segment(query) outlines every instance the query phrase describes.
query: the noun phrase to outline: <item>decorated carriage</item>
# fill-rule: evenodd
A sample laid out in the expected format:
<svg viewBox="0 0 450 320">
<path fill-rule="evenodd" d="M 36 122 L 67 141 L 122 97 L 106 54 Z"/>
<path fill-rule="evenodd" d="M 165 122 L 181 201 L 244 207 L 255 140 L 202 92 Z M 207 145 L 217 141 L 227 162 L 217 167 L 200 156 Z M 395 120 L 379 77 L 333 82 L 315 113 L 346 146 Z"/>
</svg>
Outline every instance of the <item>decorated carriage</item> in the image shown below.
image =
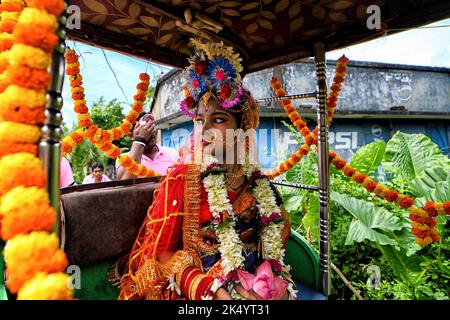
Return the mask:
<svg viewBox="0 0 450 320">
<path fill-rule="evenodd" d="M 105 131 L 92 124 L 85 101 L 75 53 L 66 49 L 65 39 L 71 39 L 177 68 L 185 67 L 190 51 L 187 45 L 191 37 L 233 46 L 243 59 L 244 74 L 313 56 L 316 64 L 316 88 L 314 92 L 288 95 L 282 87 L 289 79 L 274 78 L 270 84 L 275 96 L 260 101 L 273 102 L 283 108 L 306 142 L 287 160 L 265 174 L 272 180 L 289 170 L 313 149 L 317 149 L 319 185 L 313 186 L 276 182 L 285 186 L 305 189 L 319 193 L 320 219 L 320 250 L 319 255 L 302 236 L 292 231 L 286 247 L 285 261 L 292 266 L 292 275 L 301 292 L 301 299 L 325 299 L 330 293 L 329 184 L 329 163 L 369 191 L 403 208 L 411 208 L 411 217 L 422 229 L 413 230 L 420 244 L 427 245 L 440 238 L 433 228 L 436 214 L 448 214 L 450 207 L 448 201 L 443 203 L 428 202 L 423 208 L 414 207 L 414 199 L 382 185 L 353 168 L 328 147 L 328 130 L 345 76 L 348 60 L 344 57 L 338 61 L 337 72 L 328 94 L 325 65 L 326 52 L 441 19 L 450 16 L 450 5 L 442 1 L 326 1 L 265 0 L 261 1 L 198 1 L 76 0 L 63 2 L 35 0 L 2 0 L 1 6 L 0 77 L 0 157 L 1 235 L 7 246 L 5 250 L 6 271 L 0 258 L 0 299 L 68 298 L 72 292 L 57 287 L 69 277 L 64 272 L 68 264 L 73 273 L 80 267 L 81 283 L 73 288 L 76 299 L 117 299 L 118 292 L 108 281 L 108 274 L 119 257 L 129 251 L 152 201 L 153 192 L 160 184 L 152 171 L 129 163 L 112 142 L 126 134 L 136 121 L 148 88 L 148 77 L 142 75 L 133 107 L 121 127 Z M 61 154 L 67 154 L 84 139 L 88 139 L 110 157 L 116 158 L 141 178 L 59 189 L 60 161 Z M 80 129 L 62 140 L 62 88 L 65 71 L 69 75 Z M 317 128 L 311 132 L 293 105 L 293 99 L 315 98 L 317 103 Z"/>
</svg>

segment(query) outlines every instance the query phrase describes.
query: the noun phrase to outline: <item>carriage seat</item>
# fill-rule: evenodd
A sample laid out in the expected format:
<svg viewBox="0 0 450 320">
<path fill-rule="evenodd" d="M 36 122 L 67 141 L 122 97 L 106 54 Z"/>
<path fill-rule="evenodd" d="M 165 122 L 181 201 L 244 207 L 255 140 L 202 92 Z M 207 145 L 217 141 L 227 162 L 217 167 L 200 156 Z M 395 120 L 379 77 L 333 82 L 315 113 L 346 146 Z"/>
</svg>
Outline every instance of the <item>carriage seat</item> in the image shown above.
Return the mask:
<svg viewBox="0 0 450 320">
<path fill-rule="evenodd" d="M 61 194 L 60 216 L 61 220 L 59 228 L 61 247 L 65 250 L 70 264 L 82 267 L 89 266 L 127 253 L 131 248 L 153 198 L 153 192 L 159 185 L 159 179 L 149 178 L 97 183 L 71 187 L 62 189 Z"/>
<path fill-rule="evenodd" d="M 112 300 L 117 298 L 118 292 L 108 281 L 108 272 L 115 263 L 119 257 L 129 252 L 137 235 L 142 222 L 153 199 L 153 193 L 159 186 L 159 179 L 149 178 L 100 183 L 64 188 L 61 193 L 61 221 L 59 229 L 61 244 L 67 255 L 70 265 L 78 265 L 81 269 L 81 288 L 75 291 L 75 297 L 84 300 L 98 299 Z M 292 267 L 291 273 L 298 287 L 300 300 L 322 300 L 326 298 L 320 293 L 319 270 L 319 260 L 317 254 L 305 239 L 292 230 L 291 235 L 287 244 L 285 261 Z"/>
</svg>

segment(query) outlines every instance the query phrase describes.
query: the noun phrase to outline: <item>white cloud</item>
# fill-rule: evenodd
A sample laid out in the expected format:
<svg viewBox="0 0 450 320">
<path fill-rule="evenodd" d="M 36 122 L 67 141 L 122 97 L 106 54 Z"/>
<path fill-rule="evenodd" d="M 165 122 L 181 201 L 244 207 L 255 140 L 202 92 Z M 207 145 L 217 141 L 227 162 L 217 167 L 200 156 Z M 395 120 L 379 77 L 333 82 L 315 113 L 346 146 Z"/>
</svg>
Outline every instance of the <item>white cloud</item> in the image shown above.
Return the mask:
<svg viewBox="0 0 450 320">
<path fill-rule="evenodd" d="M 338 59 L 343 53 L 352 60 L 413 65 L 443 67 L 450 68 L 450 45 L 448 41 L 450 37 L 450 19 L 446 19 L 423 27 L 405 31 L 364 43 L 348 47 L 344 49 L 334 51 L 327 54 L 327 59 Z"/>
</svg>

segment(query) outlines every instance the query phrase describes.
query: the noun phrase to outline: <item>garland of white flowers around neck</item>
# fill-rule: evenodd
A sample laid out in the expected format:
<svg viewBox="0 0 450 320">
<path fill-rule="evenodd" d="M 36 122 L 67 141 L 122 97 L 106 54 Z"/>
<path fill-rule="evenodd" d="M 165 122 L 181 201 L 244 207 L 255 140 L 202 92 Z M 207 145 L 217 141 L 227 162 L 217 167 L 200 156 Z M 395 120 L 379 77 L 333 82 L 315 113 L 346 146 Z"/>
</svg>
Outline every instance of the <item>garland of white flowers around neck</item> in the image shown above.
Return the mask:
<svg viewBox="0 0 450 320">
<path fill-rule="evenodd" d="M 236 217 L 228 197 L 225 180 L 225 170 L 218 165 L 218 160 L 212 156 L 205 156 L 202 166 L 203 185 L 207 193 L 207 199 L 212 217 L 210 222 L 216 234 L 219 244 L 219 250 L 222 259 L 221 266 L 225 276 L 220 282 L 227 285 L 228 291 L 234 299 L 243 299 L 234 289 L 239 282 L 237 274 L 237 269 L 243 268 L 245 259 L 242 254 L 244 246 L 236 230 Z M 281 239 L 281 235 L 284 225 L 280 209 L 276 203 L 276 199 L 267 179 L 261 172 L 258 165 L 244 164 L 244 173 L 251 183 L 252 194 L 256 201 L 258 210 L 258 219 L 263 227 L 261 233 L 262 246 L 264 259 L 269 260 L 274 274 L 282 277 L 289 282 L 288 289 L 290 299 L 295 299 L 297 292 L 294 288 L 289 274 L 290 266 L 284 263 L 285 250 Z"/>
</svg>

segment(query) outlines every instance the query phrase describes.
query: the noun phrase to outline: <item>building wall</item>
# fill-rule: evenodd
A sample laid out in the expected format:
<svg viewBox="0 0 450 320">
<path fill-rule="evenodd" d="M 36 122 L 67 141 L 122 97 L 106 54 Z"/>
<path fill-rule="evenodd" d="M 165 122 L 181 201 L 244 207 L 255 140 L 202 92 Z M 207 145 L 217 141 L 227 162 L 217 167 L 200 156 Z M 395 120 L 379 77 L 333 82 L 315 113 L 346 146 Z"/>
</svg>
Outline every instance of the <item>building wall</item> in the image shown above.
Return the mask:
<svg viewBox="0 0 450 320">
<path fill-rule="evenodd" d="M 399 119 L 395 120 L 383 119 L 376 120 L 370 119 L 336 119 L 331 127 L 329 136 L 330 148 L 334 150 L 347 161 L 350 161 L 354 153 L 362 146 L 371 142 L 381 140 L 388 141 L 393 134 L 398 130 L 406 133 L 421 133 L 428 136 L 440 147 L 444 154 L 450 155 L 449 143 L 450 137 L 450 121 L 446 120 L 440 121 L 424 121 Z M 291 154 L 297 150 L 299 146 L 294 137 L 281 121 L 289 122 L 289 119 L 277 118 L 262 118 L 260 126 L 257 132 L 258 158 L 260 165 L 264 168 L 271 168 L 277 165 Z M 171 146 L 178 150 L 185 142 L 192 129 L 192 121 L 178 126 L 162 131 L 162 144 L 166 146 Z"/>
</svg>

